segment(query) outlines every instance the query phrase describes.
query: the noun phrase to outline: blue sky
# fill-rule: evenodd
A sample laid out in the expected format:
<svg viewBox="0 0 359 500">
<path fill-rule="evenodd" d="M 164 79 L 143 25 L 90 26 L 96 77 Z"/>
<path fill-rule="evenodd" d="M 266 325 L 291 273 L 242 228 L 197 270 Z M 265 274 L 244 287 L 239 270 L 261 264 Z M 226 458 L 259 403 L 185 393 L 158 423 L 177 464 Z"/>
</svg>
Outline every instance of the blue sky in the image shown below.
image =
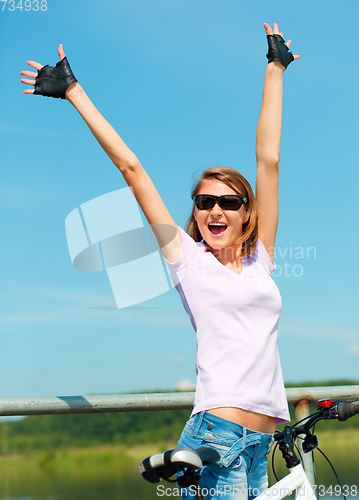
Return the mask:
<svg viewBox="0 0 359 500">
<path fill-rule="evenodd" d="M 80 2 L 47 0 L 47 11 L 10 11 L 8 2 L 0 13 L 1 77 L 3 83 L 0 106 L 1 158 L 1 230 L 0 263 L 1 278 L 0 397 L 71 395 L 172 389 L 183 379 L 195 381 L 195 335 L 175 289 L 132 308 L 117 310 L 106 272 L 82 272 L 72 267 L 65 235 L 65 217 L 76 207 L 96 197 L 126 186 L 121 176 L 94 139 L 81 118 L 67 101 L 22 94 L 20 74 L 29 59 L 55 66 L 58 46 L 61 42 L 77 78 L 95 104 L 139 158 L 153 180 L 175 221 L 183 226 L 191 208 L 190 193 L 195 173 L 213 164 L 235 167 L 255 185 L 255 136 L 266 64 L 266 39 L 262 22 L 278 22 L 286 39 L 292 38 L 292 52 L 302 56 L 285 71 L 280 190 L 280 218 L 277 241 L 277 284 L 284 300 L 278 339 L 285 382 L 334 379 L 359 379 L 358 278 L 358 158 L 358 72 L 357 23 L 359 4 L 353 0 L 340 5 L 332 0 L 305 1 L 272 7 L 267 1 L 215 0 L 109 0 Z"/>
</svg>

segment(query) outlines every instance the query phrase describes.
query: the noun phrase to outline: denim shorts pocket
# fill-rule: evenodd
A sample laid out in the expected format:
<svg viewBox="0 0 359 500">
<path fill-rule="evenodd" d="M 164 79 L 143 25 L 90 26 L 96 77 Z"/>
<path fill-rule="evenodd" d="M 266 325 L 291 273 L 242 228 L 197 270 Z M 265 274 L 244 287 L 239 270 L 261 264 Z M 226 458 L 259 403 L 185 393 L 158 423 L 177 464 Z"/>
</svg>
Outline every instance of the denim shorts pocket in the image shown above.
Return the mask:
<svg viewBox="0 0 359 500">
<path fill-rule="evenodd" d="M 204 432 L 201 437 L 202 439 L 202 446 L 207 447 L 213 448 L 219 452 L 221 459 L 228 453 L 234 444 L 235 444 L 236 440 L 229 438 L 225 436 L 216 434 L 209 432 Z M 229 467 L 219 462 L 210 465 L 211 468 L 227 468 L 232 469 L 241 467 L 242 461 L 242 457 L 239 453 L 233 460 L 231 459 Z"/>
<path fill-rule="evenodd" d="M 193 426 L 193 422 L 194 423 L 196 419 L 196 415 L 194 415 L 190 417 L 187 422 L 186 425 L 191 426 Z"/>
<path fill-rule="evenodd" d="M 200 436 L 204 441 L 222 446 L 228 449 L 232 447 L 237 441 L 237 439 L 232 438 L 234 437 L 229 437 L 224 434 L 220 434 L 207 430 L 200 434 Z"/>
<path fill-rule="evenodd" d="M 219 461 L 211 464 L 208 467 L 212 469 L 235 469 L 241 467 L 242 463 L 242 456 L 243 455 L 239 454 L 230 462 L 229 466 L 224 464 Z M 204 448 L 205 447 L 209 447 L 215 449 L 219 454 L 221 458 L 222 459 L 225 454 L 230 450 L 230 447 L 226 447 L 213 442 L 209 443 L 205 441 L 203 443 Z"/>
<path fill-rule="evenodd" d="M 193 428 L 195 421 L 195 417 L 197 416 L 193 416 L 189 418 L 189 419 L 186 423 L 184 428 L 182 432 L 184 432 L 188 433 L 192 435 L 193 433 Z"/>
</svg>

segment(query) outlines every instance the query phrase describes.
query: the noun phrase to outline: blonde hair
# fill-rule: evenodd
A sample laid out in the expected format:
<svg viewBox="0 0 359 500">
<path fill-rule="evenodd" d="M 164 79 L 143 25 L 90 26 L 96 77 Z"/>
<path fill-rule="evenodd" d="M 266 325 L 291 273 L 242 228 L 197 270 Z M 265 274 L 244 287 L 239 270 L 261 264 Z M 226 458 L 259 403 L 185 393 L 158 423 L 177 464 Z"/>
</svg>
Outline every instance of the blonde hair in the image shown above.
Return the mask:
<svg viewBox="0 0 359 500">
<path fill-rule="evenodd" d="M 243 225 L 243 231 L 240 240 L 242 244 L 242 256 L 247 257 L 255 251 L 258 237 L 258 218 L 257 203 L 251 187 L 248 181 L 236 170 L 228 167 L 212 167 L 204 171 L 193 187 L 191 195 L 192 199 L 198 194 L 203 184 L 207 180 L 217 180 L 222 182 L 235 191 L 238 195 L 243 196 L 247 199 L 246 207 L 247 209 L 248 219 Z M 186 223 L 185 230 L 195 241 L 199 242 L 203 240 L 194 216 L 194 210 L 195 206 L 193 204 L 192 212 Z"/>
</svg>

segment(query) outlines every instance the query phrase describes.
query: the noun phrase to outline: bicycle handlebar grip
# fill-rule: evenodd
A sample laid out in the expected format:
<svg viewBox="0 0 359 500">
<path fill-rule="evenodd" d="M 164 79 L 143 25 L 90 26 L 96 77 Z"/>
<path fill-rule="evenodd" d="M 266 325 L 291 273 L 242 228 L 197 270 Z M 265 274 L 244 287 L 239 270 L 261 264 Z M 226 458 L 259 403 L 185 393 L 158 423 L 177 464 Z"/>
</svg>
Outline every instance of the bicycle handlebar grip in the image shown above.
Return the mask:
<svg viewBox="0 0 359 500">
<path fill-rule="evenodd" d="M 356 402 L 350 403 L 339 402 L 337 406 L 338 412 L 338 420 L 340 421 L 344 421 L 359 413 L 359 401 L 354 401 Z"/>
</svg>

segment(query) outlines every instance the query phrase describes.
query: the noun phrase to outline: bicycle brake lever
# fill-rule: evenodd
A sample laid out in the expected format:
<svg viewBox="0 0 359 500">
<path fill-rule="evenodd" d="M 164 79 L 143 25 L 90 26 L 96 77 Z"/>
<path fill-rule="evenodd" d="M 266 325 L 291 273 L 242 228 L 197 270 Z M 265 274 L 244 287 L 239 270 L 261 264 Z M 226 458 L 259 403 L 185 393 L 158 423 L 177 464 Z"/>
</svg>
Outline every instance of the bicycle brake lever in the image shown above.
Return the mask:
<svg viewBox="0 0 359 500">
<path fill-rule="evenodd" d="M 307 453 L 318 447 L 318 440 L 316 435 L 312 435 L 309 433 L 307 433 L 302 445 L 304 453 Z"/>
</svg>

